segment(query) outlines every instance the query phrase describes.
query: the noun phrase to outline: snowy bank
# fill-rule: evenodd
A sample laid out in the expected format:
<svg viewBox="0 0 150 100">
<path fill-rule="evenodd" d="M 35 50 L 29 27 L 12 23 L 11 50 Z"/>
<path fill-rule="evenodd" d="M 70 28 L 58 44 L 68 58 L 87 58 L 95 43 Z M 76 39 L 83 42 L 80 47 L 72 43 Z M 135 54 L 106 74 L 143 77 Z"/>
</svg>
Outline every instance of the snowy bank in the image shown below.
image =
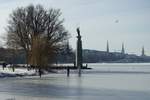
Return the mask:
<svg viewBox="0 0 150 100">
<path fill-rule="evenodd" d="M 27 69 L 23 68 L 15 68 L 15 70 L 13 73 L 12 68 L 6 68 L 3 70 L 1 66 L 0 68 L 0 78 L 5 77 L 11 77 L 24 76 L 31 76 L 36 75 L 35 70 L 32 70 L 28 71 Z"/>
</svg>

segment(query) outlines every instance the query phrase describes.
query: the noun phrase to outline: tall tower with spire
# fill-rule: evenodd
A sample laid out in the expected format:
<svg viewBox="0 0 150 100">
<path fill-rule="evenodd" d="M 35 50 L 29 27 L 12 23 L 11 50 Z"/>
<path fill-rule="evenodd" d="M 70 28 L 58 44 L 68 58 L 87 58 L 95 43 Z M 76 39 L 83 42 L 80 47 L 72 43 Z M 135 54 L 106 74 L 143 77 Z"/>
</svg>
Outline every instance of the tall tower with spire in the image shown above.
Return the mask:
<svg viewBox="0 0 150 100">
<path fill-rule="evenodd" d="M 108 54 L 109 52 L 109 43 L 107 39 L 107 47 L 106 48 Z"/>
<path fill-rule="evenodd" d="M 142 50 L 142 55 L 140 56 L 145 56 L 145 50 L 143 45 Z"/>
<path fill-rule="evenodd" d="M 124 42 L 123 44 L 122 42 L 122 48 L 121 53 L 124 54 L 125 54 Z"/>
</svg>

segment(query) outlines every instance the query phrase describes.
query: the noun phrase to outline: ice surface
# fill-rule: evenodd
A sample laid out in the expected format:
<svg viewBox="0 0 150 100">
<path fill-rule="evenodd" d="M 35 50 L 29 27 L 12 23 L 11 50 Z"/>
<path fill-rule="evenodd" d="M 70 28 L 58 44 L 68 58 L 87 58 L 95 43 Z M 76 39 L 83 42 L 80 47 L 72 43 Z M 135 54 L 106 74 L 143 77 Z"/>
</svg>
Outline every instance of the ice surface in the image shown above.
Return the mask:
<svg viewBox="0 0 150 100">
<path fill-rule="evenodd" d="M 93 70 L 83 71 L 85 73 L 80 77 L 75 73 L 70 75 L 70 77 L 66 77 L 66 74 L 53 74 L 45 75 L 41 78 L 37 77 L 39 76 L 25 77 L 1 78 L 0 81 L 0 100 L 53 100 L 150 100 L 150 74 L 148 73 L 133 73 L 137 71 L 144 72 L 149 72 L 150 66 L 150 64 L 143 64 L 137 65 L 131 64 L 123 65 L 125 64 L 120 65 L 114 64 L 92 64 L 88 66 L 94 67 L 93 68 Z M 125 73 L 123 72 L 133 71 L 130 73 Z M 102 71 L 106 71 L 106 73 L 101 73 Z M 119 71 L 119 73 L 115 73 L 115 71 Z M 95 73 L 94 74 L 95 71 L 99 71 Z"/>
</svg>

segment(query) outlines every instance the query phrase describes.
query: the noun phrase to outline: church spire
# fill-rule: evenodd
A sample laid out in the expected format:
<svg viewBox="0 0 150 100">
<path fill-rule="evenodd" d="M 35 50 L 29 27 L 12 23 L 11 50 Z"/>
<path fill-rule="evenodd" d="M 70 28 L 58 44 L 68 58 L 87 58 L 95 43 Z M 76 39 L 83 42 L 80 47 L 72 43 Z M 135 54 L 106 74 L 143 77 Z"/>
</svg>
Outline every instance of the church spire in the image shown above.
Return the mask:
<svg viewBox="0 0 150 100">
<path fill-rule="evenodd" d="M 142 50 L 142 55 L 140 56 L 145 56 L 145 50 L 143 45 Z"/>
<path fill-rule="evenodd" d="M 123 44 L 122 42 L 122 48 L 121 53 L 124 54 L 125 54 L 124 42 Z"/>
<path fill-rule="evenodd" d="M 109 53 L 109 43 L 107 39 L 107 53 Z"/>
</svg>

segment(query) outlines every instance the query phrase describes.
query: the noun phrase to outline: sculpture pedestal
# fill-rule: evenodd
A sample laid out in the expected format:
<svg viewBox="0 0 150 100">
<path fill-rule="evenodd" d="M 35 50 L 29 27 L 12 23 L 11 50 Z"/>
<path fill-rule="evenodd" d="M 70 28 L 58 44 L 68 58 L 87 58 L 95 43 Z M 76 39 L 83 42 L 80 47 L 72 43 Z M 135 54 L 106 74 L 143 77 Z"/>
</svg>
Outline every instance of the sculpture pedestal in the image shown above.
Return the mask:
<svg viewBox="0 0 150 100">
<path fill-rule="evenodd" d="M 79 36 L 81 35 L 77 36 L 78 41 L 77 39 L 77 44 L 76 57 L 76 65 L 78 69 L 78 73 L 79 77 L 81 76 L 81 72 L 82 64 L 82 45 L 81 36 Z"/>
</svg>

